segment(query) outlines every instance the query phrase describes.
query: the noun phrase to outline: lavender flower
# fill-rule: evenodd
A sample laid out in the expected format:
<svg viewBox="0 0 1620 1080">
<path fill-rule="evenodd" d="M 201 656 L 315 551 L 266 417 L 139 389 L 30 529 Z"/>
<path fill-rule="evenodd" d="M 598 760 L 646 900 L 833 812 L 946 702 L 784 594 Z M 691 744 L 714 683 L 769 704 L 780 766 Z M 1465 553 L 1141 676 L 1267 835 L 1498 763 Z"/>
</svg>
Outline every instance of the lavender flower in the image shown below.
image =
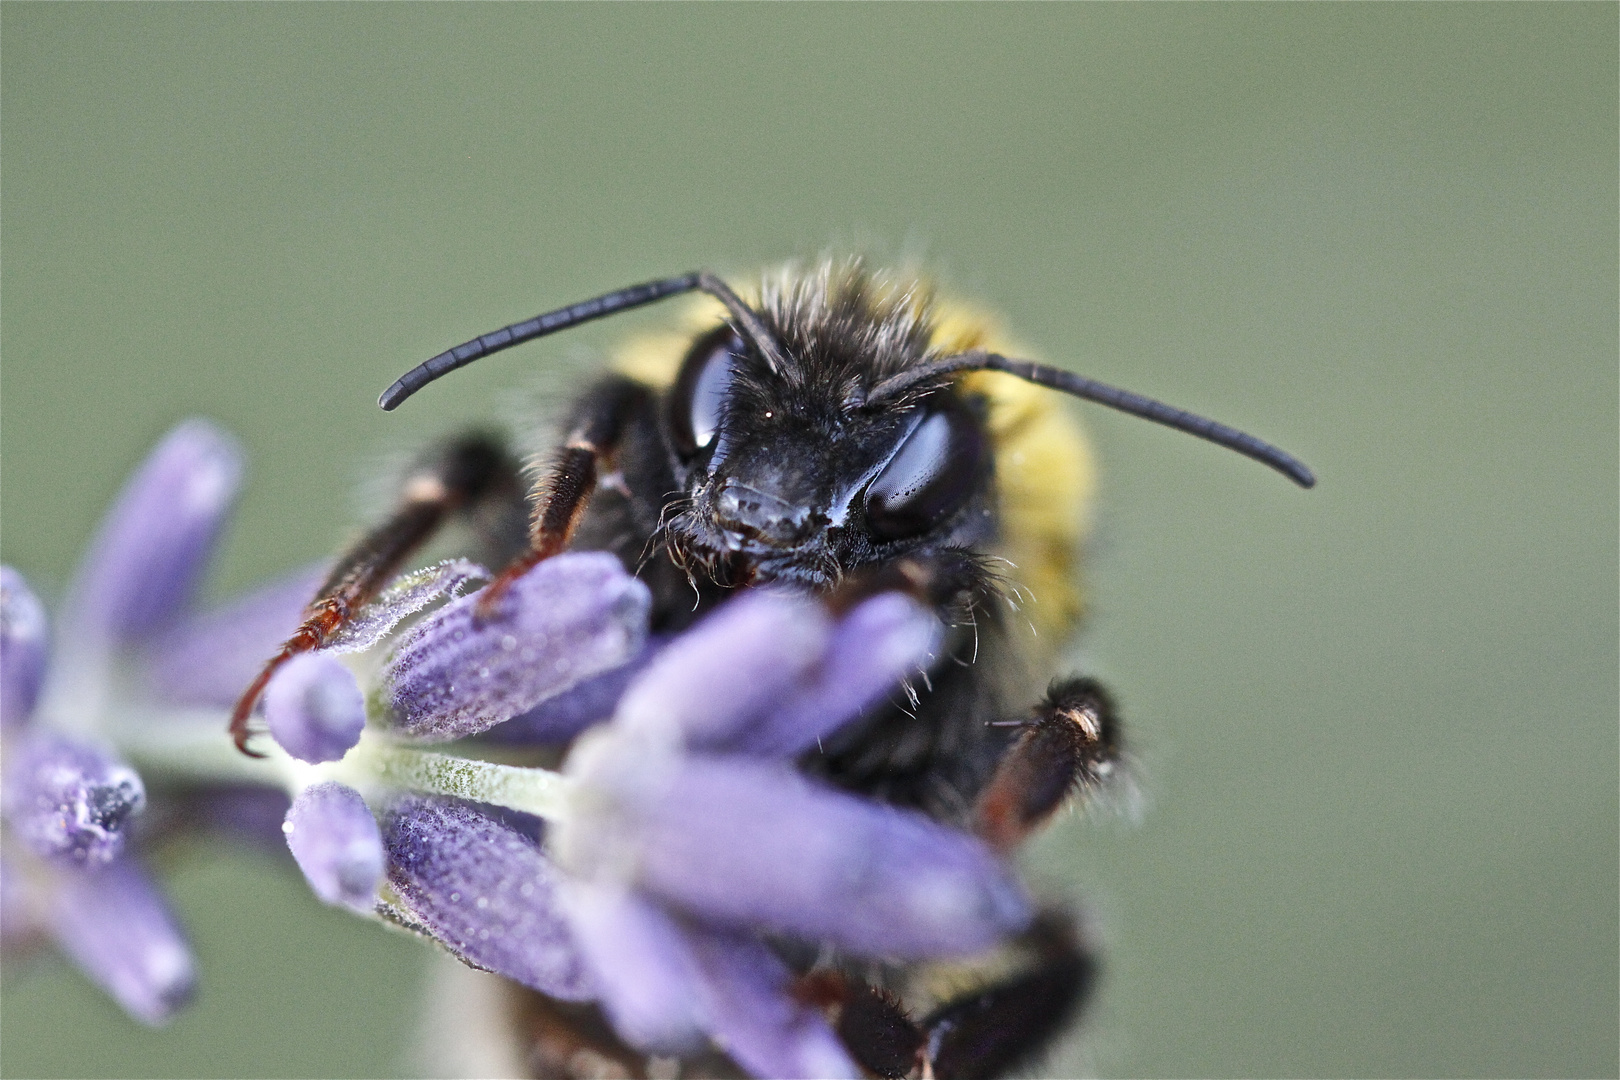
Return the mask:
<svg viewBox="0 0 1620 1080">
<path fill-rule="evenodd" d="M 142 807 L 146 788 L 125 757 L 176 787 L 230 802 L 282 791 L 292 798 L 282 829 L 295 862 L 321 900 L 421 932 L 464 961 L 566 1001 L 596 1001 L 624 1040 L 647 1053 L 685 1055 L 716 1047 L 755 1076 L 859 1075 L 821 1011 L 797 998 L 781 942 L 889 962 L 967 955 L 999 942 L 1029 923 L 1030 906 L 1013 874 L 977 839 L 924 817 L 840 792 L 803 776 L 794 760 L 892 694 L 933 660 L 941 629 L 931 611 L 898 593 L 872 597 L 838 618 L 811 598 L 763 589 L 742 593 L 673 641 L 648 638 L 649 591 L 608 554 L 562 554 L 518 579 L 487 618 L 462 590 L 488 573 L 460 559 L 403 575 L 321 650 L 287 662 L 267 687 L 262 707 L 273 742 L 262 761 L 236 755 L 225 733 L 225 710 L 299 618 L 319 575 L 306 573 L 210 613 L 193 614 L 189 599 L 241 471 L 228 439 L 196 421 L 173 431 L 120 495 L 73 588 L 47 674 L 42 609 L 13 571 L 0 578 L 0 686 L 8 745 L 2 808 L 10 836 L 2 886 L 6 942 L 41 927 L 136 1018 L 159 1023 L 187 998 L 195 976 L 183 937 L 127 849 L 127 825 Z M 479 746 L 547 746 L 562 772 L 480 760 Z M 446 752 L 429 745 L 471 738 Z"/>
<path fill-rule="evenodd" d="M 211 426 L 192 420 L 170 433 L 131 479 L 108 514 L 68 593 L 50 669 L 46 668 L 44 611 L 15 570 L 4 570 L 0 617 L 0 700 L 5 711 L 6 764 L 1 805 L 8 834 L 20 842 L 6 864 L 8 923 L 30 921 L 49 933 L 64 952 L 138 1020 L 160 1024 L 191 995 L 195 975 L 188 947 L 162 899 L 124 847 L 128 822 L 145 804 L 142 779 L 96 736 L 117 697 L 118 658 L 181 617 L 234 494 L 241 467 L 234 444 Z"/>
</svg>

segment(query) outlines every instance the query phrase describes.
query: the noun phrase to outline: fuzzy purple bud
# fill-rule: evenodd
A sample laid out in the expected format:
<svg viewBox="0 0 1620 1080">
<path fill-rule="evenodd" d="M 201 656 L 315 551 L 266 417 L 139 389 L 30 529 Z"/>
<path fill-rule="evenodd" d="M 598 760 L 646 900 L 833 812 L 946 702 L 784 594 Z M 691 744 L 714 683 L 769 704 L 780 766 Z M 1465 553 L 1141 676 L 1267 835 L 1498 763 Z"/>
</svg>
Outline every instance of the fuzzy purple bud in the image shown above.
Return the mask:
<svg viewBox="0 0 1620 1080">
<path fill-rule="evenodd" d="M 464 802 L 436 797 L 405 798 L 390 811 L 384 823 L 389 882 L 399 906 L 398 916 L 408 925 L 419 926 L 468 963 L 495 972 L 557 998 L 576 1001 L 592 996 L 592 988 L 556 898 L 560 875 L 532 836 Z"/>
<path fill-rule="evenodd" d="M 625 572 L 614 555 L 595 553 L 562 555 L 541 563 L 511 585 L 492 616 L 482 620 L 475 610 L 481 593 L 456 600 L 426 619 L 406 635 L 385 667 L 382 686 L 396 727 L 405 734 L 428 739 L 447 739 L 477 733 L 515 716 L 593 676 L 623 665 L 643 647 L 651 599 L 647 587 Z"/>
<path fill-rule="evenodd" d="M 33 733 L 7 754 L 0 804 L 15 835 L 37 854 L 71 863 L 94 865 L 109 862 L 122 851 L 128 819 L 145 805 L 145 789 L 137 772 L 95 747 L 53 734 Z"/>
<path fill-rule="evenodd" d="M 293 802 L 282 827 L 289 848 L 314 893 L 326 904 L 346 907 L 362 914 L 369 914 L 374 908 L 377 887 L 383 876 L 385 860 L 380 831 L 362 796 L 351 788 L 333 781 L 307 787 Z"/>
<path fill-rule="evenodd" d="M 63 869 L 45 914 L 51 933 L 64 952 L 134 1018 L 150 1025 L 162 1024 L 190 999 L 195 983 L 194 967 L 189 948 L 157 890 L 131 858 L 124 858 L 94 870 Z"/>
<path fill-rule="evenodd" d="M 237 443 L 210 423 L 193 419 L 178 425 L 164 438 L 125 485 L 82 563 L 61 618 L 65 639 L 82 639 L 85 646 L 101 647 L 149 632 L 164 624 L 186 606 L 236 494 L 242 469 Z"/>
<path fill-rule="evenodd" d="M 312 763 L 339 760 L 358 742 L 365 724 L 365 705 L 362 691 L 350 670 L 337 658 L 325 653 L 308 653 L 296 656 L 280 668 L 264 690 L 263 708 L 268 727 L 275 740 L 293 757 Z"/>
<path fill-rule="evenodd" d="M 44 608 L 21 574 L 9 566 L 0 566 L 0 728 L 11 729 L 22 726 L 31 717 L 43 678 L 48 649 L 47 622 Z"/>
</svg>

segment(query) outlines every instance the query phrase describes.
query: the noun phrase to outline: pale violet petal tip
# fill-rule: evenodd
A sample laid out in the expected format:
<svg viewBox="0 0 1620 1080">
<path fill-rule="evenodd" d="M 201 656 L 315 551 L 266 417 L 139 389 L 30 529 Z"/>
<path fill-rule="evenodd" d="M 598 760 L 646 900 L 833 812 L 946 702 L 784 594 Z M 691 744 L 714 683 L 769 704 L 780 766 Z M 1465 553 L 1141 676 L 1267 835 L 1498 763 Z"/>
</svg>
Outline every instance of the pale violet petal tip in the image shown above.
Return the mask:
<svg viewBox="0 0 1620 1080">
<path fill-rule="evenodd" d="M 801 686 L 737 741 L 732 750 L 763 756 L 792 757 L 813 746 L 873 706 L 896 694 L 904 681 L 925 669 L 936 654 L 944 629 L 938 618 L 927 607 L 900 593 L 885 593 L 863 601 L 838 622 L 822 661 L 805 678 Z"/>
<path fill-rule="evenodd" d="M 577 1001 L 591 996 L 593 990 L 555 896 L 560 876 L 534 838 L 470 804 L 438 797 L 407 797 L 390 809 L 383 824 L 389 883 L 406 921 L 421 927 L 460 958 L 557 998 Z"/>
<path fill-rule="evenodd" d="M 724 746 L 783 698 L 821 657 L 832 623 L 823 606 L 807 598 L 770 590 L 755 590 L 729 601 L 663 649 L 623 695 L 615 720 L 621 728 L 664 729 L 678 733 L 684 742 L 694 747 Z"/>
<path fill-rule="evenodd" d="M 742 758 L 706 758 L 688 757 L 654 803 L 641 809 L 636 835 L 629 840 L 643 886 L 699 917 L 727 925 L 761 927 L 813 941 L 827 941 L 864 956 L 911 958 L 966 954 L 986 947 L 1027 926 L 1032 909 L 1014 874 L 977 839 L 917 814 L 879 805 L 812 783 L 785 764 Z"/>
<path fill-rule="evenodd" d="M 763 943 L 752 937 L 696 928 L 688 932 L 700 974 L 696 984 L 711 1037 L 722 1050 L 754 1077 L 793 1078 L 855 1078 L 863 1076 L 820 1011 L 792 996 L 788 969 Z"/>
<path fill-rule="evenodd" d="M 91 980 L 103 988 L 135 1019 L 153 1026 L 164 1023 L 191 998 L 195 984 L 195 967 L 188 945 L 158 891 L 132 859 L 123 858 L 96 870 L 62 870 L 45 917 L 57 943 Z"/>
<path fill-rule="evenodd" d="M 235 440 L 210 423 L 193 418 L 172 429 L 133 474 L 105 518 L 69 592 L 62 619 L 65 636 L 109 644 L 148 633 L 174 618 L 188 603 L 239 488 L 242 470 L 241 454 Z"/>
<path fill-rule="evenodd" d="M 0 566 L 0 727 L 14 729 L 26 723 L 32 715 L 44 674 L 48 650 L 48 625 L 44 607 L 21 574 L 9 566 Z"/>
<path fill-rule="evenodd" d="M 293 757 L 313 763 L 339 760 L 358 742 L 365 724 L 365 704 L 363 694 L 351 670 L 334 656 L 319 652 L 296 655 L 279 669 L 264 690 L 263 710 L 271 736 Z"/>
<path fill-rule="evenodd" d="M 406 734 L 425 739 L 448 739 L 477 733 L 518 715 L 596 675 L 623 665 L 643 648 L 651 599 L 647 587 L 626 572 L 612 554 L 566 554 L 544 561 L 513 583 L 493 614 L 484 620 L 476 610 L 480 593 L 458 599 L 422 621 L 405 636 L 384 668 L 383 687 L 394 727 Z"/>
<path fill-rule="evenodd" d="M 7 750 L 0 801 L 13 835 L 39 855 L 71 864 L 94 865 L 110 862 L 123 850 L 128 820 L 145 805 L 145 790 L 138 773 L 94 745 L 38 731 Z"/>
<path fill-rule="evenodd" d="M 298 795 L 287 812 L 283 829 L 288 847 L 314 893 L 326 904 L 346 907 L 361 913 L 369 913 L 374 909 L 377 887 L 384 873 L 385 858 L 380 831 L 373 816 L 360 794 L 340 783 L 328 782 L 310 786 Z"/>
<path fill-rule="evenodd" d="M 592 975 L 600 1003 L 622 1038 L 643 1051 L 671 1057 L 695 1050 L 702 1042 L 703 1019 L 695 993 L 700 972 L 686 935 L 668 913 L 635 892 L 613 884 L 603 884 L 566 878 L 559 894 L 576 943 Z"/>
</svg>

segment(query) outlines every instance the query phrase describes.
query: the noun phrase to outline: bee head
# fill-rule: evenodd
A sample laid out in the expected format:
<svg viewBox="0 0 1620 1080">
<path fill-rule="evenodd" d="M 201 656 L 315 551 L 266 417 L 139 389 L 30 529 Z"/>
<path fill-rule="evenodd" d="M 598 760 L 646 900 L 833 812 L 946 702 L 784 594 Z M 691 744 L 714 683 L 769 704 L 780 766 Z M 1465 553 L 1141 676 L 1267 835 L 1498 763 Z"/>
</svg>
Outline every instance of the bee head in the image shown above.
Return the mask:
<svg viewBox="0 0 1620 1080">
<path fill-rule="evenodd" d="M 965 545 L 985 540 L 994 524 L 986 491 L 994 471 L 980 402 L 945 385 L 871 404 L 868 394 L 890 371 L 903 370 L 923 353 L 923 336 L 888 327 L 889 352 L 914 350 L 914 356 L 892 356 L 873 346 L 881 312 L 854 319 L 818 319 L 819 308 L 804 305 L 768 308 L 764 322 L 778 345 L 773 358 L 727 323 L 694 341 L 666 400 L 664 424 L 686 505 L 669 523 L 668 540 L 676 553 L 749 580 L 782 580 L 823 587 L 854 568 L 935 544 Z"/>
</svg>

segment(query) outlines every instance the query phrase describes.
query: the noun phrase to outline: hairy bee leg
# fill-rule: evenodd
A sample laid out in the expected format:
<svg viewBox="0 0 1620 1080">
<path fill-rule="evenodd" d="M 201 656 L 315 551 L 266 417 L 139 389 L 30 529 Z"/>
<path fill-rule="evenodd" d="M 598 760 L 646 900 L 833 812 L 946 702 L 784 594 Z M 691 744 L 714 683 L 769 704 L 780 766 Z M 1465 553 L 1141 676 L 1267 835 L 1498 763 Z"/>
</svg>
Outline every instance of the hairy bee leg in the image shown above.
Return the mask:
<svg viewBox="0 0 1620 1080">
<path fill-rule="evenodd" d="M 1089 678 L 1074 678 L 1054 683 L 998 766 L 975 802 L 972 823 L 975 832 L 1000 851 L 1011 851 L 1040 826 L 1073 794 L 1083 794 L 1104 782 L 1116 767 L 1121 747 L 1120 723 L 1109 694 L 1099 683 Z"/>
<path fill-rule="evenodd" d="M 834 970 L 818 970 L 799 977 L 794 986 L 795 997 L 822 1010 L 851 1056 L 868 1074 L 891 1080 L 917 1075 L 921 1068 L 924 1033 L 909 1017 L 898 998 L 888 992 L 873 988 L 859 979 Z"/>
<path fill-rule="evenodd" d="M 530 524 L 529 550 L 509 564 L 482 592 L 476 609 L 479 618 L 489 618 L 511 583 L 542 561 L 567 549 L 595 488 L 602 464 L 615 454 L 630 417 L 652 394 L 645 385 L 618 375 L 598 382 L 576 406 L 567 436 L 545 475 L 536 483 L 531 498 L 534 508 Z"/>
<path fill-rule="evenodd" d="M 241 696 L 232 712 L 229 730 L 238 749 L 250 756 L 262 756 L 245 745 L 252 733 L 249 722 L 255 704 L 274 673 L 293 656 L 319 648 L 393 576 L 403 562 L 453 514 L 500 496 L 521 500 L 522 490 L 519 466 L 501 441 L 484 433 L 472 433 L 445 444 L 409 474 L 400 488 L 400 502 L 392 514 L 345 553 L 305 611 L 304 622 L 270 659 Z"/>
<path fill-rule="evenodd" d="M 1069 915 L 1047 909 L 1014 945 L 1026 955 L 1026 961 L 1015 973 L 940 1006 L 920 1024 L 925 1034 L 926 1075 L 939 1080 L 976 1080 L 1006 1075 L 1046 1051 L 1088 1001 L 1101 968 L 1096 953 L 1081 939 Z"/>
</svg>

